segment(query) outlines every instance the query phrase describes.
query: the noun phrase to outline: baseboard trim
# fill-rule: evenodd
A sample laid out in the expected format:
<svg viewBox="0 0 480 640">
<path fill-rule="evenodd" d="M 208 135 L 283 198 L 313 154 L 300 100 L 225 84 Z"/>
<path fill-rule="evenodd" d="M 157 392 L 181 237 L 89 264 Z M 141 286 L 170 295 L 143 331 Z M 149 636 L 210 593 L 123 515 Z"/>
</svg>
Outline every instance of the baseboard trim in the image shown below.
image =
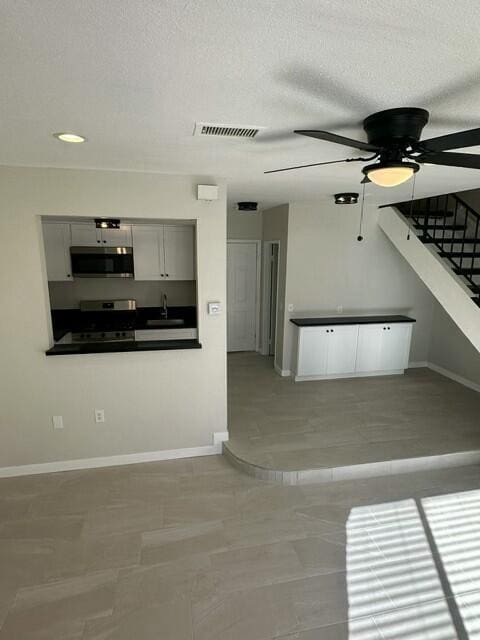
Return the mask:
<svg viewBox="0 0 480 640">
<path fill-rule="evenodd" d="M 429 362 L 427 361 L 418 361 L 416 362 L 409 362 L 408 366 L 409 370 L 411 368 L 428 368 L 429 366 Z"/>
<path fill-rule="evenodd" d="M 79 459 L 5 467 L 0 467 L 0 478 L 69 471 L 136 464 L 169 460 L 222 454 L 223 442 L 228 441 L 228 432 L 214 432 L 213 437 L 213 444 L 196 447 L 178 449 L 154 451 L 83 459 Z"/>
<path fill-rule="evenodd" d="M 432 370 L 460 384 L 477 392 L 480 392 L 480 385 L 457 374 L 434 363 L 429 362 L 427 366 Z"/>
<path fill-rule="evenodd" d="M 280 376 L 285 377 L 291 376 L 291 372 L 290 370 L 282 369 L 278 366 L 276 362 L 274 364 L 274 368 L 275 370 Z"/>
</svg>

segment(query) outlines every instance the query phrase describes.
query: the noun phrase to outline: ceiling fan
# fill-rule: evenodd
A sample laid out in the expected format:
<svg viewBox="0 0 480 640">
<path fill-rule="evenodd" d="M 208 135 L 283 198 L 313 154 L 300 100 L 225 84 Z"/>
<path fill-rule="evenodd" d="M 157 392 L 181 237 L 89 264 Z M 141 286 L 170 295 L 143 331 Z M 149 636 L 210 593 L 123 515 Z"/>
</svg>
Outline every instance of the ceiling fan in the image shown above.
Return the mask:
<svg viewBox="0 0 480 640">
<path fill-rule="evenodd" d="M 355 140 L 322 130 L 295 130 L 294 133 L 373 153 L 368 157 L 357 157 L 290 167 L 267 171 L 266 174 L 323 165 L 347 162 L 363 162 L 376 161 L 362 168 L 364 176 L 362 182 L 372 182 L 383 187 L 392 187 L 403 183 L 415 174 L 423 163 L 467 168 L 480 169 L 480 155 L 447 152 L 450 150 L 480 145 L 480 128 L 463 131 L 420 141 L 422 131 L 429 119 L 429 113 L 426 109 L 405 107 L 385 110 L 368 116 L 363 122 L 363 127 L 367 135 L 368 142 Z"/>
</svg>

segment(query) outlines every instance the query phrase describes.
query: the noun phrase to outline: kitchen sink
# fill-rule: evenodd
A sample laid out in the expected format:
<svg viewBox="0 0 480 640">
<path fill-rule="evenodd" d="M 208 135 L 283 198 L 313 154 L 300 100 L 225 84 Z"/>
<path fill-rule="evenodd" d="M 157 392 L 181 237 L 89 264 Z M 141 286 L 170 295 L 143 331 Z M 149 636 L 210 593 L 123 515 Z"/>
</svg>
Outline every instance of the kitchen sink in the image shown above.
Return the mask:
<svg viewBox="0 0 480 640">
<path fill-rule="evenodd" d="M 153 319 L 147 320 L 146 324 L 147 328 L 175 327 L 181 326 L 185 324 L 185 320 L 180 318 L 163 318 L 159 319 Z"/>
</svg>

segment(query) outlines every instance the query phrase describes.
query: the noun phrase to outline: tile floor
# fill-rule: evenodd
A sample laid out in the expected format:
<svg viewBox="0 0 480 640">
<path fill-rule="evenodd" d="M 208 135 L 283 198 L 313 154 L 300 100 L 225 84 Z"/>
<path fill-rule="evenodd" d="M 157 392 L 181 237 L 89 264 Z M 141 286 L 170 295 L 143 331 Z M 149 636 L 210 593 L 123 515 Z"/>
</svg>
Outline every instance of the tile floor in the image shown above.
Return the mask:
<svg viewBox="0 0 480 640">
<path fill-rule="evenodd" d="M 480 456 L 480 394 L 428 369 L 410 369 L 403 375 L 293 383 L 292 378 L 281 378 L 273 369 L 272 359 L 253 353 L 236 353 L 228 355 L 229 421 L 230 440 L 227 447 L 240 459 L 267 469 L 287 471 L 331 468 L 448 454 L 454 452 L 475 452 Z"/>
<path fill-rule="evenodd" d="M 348 640 L 442 640 L 479 636 L 480 568 L 477 551 L 480 529 L 479 466 L 318 485 L 288 487 L 262 482 L 236 471 L 221 455 L 202 458 L 0 480 L 0 640 Z M 422 518 L 429 517 L 430 537 L 435 537 L 436 547 L 430 544 Z M 436 563 L 441 556 L 450 589 Z"/>
</svg>

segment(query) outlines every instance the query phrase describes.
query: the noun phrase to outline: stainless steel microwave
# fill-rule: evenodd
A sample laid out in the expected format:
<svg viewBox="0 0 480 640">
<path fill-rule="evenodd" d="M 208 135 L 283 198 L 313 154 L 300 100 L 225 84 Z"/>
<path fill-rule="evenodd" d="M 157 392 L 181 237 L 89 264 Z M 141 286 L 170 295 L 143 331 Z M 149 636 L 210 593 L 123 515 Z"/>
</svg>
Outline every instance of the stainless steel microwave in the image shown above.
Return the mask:
<svg viewBox="0 0 480 640">
<path fill-rule="evenodd" d="M 72 272 L 73 277 L 78 278 L 134 278 L 134 268 L 133 251 L 132 247 L 108 247 L 72 246 L 70 248 Z"/>
</svg>

